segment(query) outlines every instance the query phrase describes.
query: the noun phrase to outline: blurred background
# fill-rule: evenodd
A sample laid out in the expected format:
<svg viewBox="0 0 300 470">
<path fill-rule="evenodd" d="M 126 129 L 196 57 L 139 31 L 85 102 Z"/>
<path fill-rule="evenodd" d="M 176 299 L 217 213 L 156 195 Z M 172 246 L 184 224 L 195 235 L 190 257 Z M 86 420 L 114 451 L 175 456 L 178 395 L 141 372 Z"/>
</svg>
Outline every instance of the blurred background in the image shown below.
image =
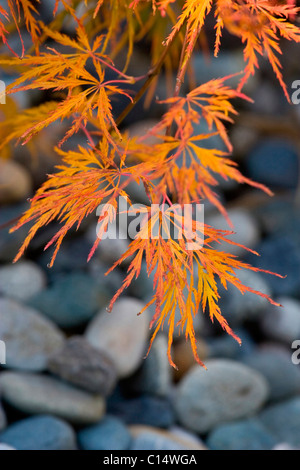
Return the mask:
<svg viewBox="0 0 300 470">
<path fill-rule="evenodd" d="M 20 262 L 11 263 L 26 235 L 28 226 L 9 235 L 11 225 L 29 205 L 29 199 L 59 161 L 52 149 L 64 133 L 64 124 L 58 123 L 45 130 L 28 146 L 4 146 L 1 151 L 0 186 L 0 337 L 0 359 L 7 364 L 0 365 L 0 448 L 61 450 L 65 449 L 108 450 L 143 449 L 148 450 L 205 449 L 224 450 L 300 449 L 300 188 L 299 184 L 300 128 L 300 104 L 287 102 L 267 60 L 261 57 L 259 69 L 244 90 L 255 102 L 235 101 L 239 114 L 228 130 L 234 149 L 232 157 L 246 176 L 269 187 L 275 194 L 271 197 L 251 187 L 220 181 L 218 192 L 234 225 L 233 240 L 259 252 L 259 257 L 231 245 L 226 248 L 253 265 L 283 275 L 285 279 L 249 271 L 239 273 L 243 283 L 270 296 L 284 307 L 273 307 L 264 299 L 249 293 L 243 295 L 234 288 L 220 289 L 222 313 L 242 340 L 241 346 L 200 311 L 195 320 L 199 356 L 207 366 L 208 372 L 194 362 L 189 343 L 176 333 L 172 353 L 179 370 L 171 369 L 167 359 L 167 327 L 159 334 L 146 358 L 150 335 L 149 324 L 152 312 L 135 316 L 152 294 L 152 279 L 148 278 L 145 267 L 140 276 L 117 302 L 111 314 L 106 311 L 109 301 L 124 279 L 126 266 L 105 276 L 106 271 L 128 246 L 128 240 L 104 240 L 88 265 L 86 259 L 96 235 L 96 215 L 87 219 L 78 231 L 70 234 L 63 243 L 53 268 L 48 269 L 52 250 L 43 251 L 45 244 L 57 231 L 57 224 L 49 225 L 38 233 Z M 243 57 L 240 42 L 225 33 L 219 59 L 197 52 L 193 63 L 196 85 L 243 70 Z M 47 94 L 19 92 L 0 106 L 0 137 L 2 141 L 11 130 L 17 112 L 48 99 Z M 157 103 L 145 110 L 142 100 L 122 125 L 133 135 L 142 135 L 157 122 L 163 110 Z M 293 83 L 300 78 L 299 46 L 283 42 L 283 74 L 292 99 Z M 134 53 L 131 73 L 138 76 L 149 69 L 148 44 L 141 44 Z M 205 204 L 205 222 L 216 228 L 230 229 L 220 214 L 210 204 Z M 133 184 L 130 190 L 134 202 L 146 203 L 144 189 Z M 64 145 L 64 149 L 86 144 L 86 136 L 78 134 Z M 165 81 L 161 76 L 156 91 L 158 99 L 166 97 Z M 7 84 L 16 78 L 3 69 L 0 78 Z M 42 16 L 46 22 L 51 2 L 43 2 Z M 206 30 L 208 47 L 213 43 L 213 27 Z M 17 51 L 20 46 L 17 35 L 11 39 L 11 47 Z M 117 116 L 126 102 L 114 103 L 114 111 Z M 212 145 L 224 150 L 222 141 L 215 137 Z"/>
</svg>

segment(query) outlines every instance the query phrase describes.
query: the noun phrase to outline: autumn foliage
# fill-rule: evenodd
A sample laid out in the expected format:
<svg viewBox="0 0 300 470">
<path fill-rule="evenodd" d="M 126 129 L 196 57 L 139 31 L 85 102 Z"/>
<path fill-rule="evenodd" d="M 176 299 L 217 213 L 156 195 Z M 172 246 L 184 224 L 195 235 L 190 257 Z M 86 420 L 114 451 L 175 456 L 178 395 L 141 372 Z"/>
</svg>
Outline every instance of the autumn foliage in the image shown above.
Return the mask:
<svg viewBox="0 0 300 470">
<path fill-rule="evenodd" d="M 271 298 L 242 284 L 238 276 L 239 269 L 260 270 L 217 248 L 218 244 L 233 243 L 228 237 L 232 232 L 221 231 L 191 219 L 190 226 L 199 249 L 187 250 L 188 236 L 178 239 L 151 236 L 151 223 L 158 223 L 162 229 L 166 219 L 175 226 L 182 226 L 183 222 L 179 209 L 184 204 L 201 202 L 207 198 L 227 218 L 227 214 L 215 191 L 219 177 L 251 185 L 271 194 L 267 188 L 244 177 L 230 157 L 232 146 L 227 133 L 227 127 L 237 113 L 232 100 L 250 100 L 243 92 L 244 85 L 259 66 L 259 56 L 267 57 L 287 99 L 289 98 L 280 62 L 281 39 L 300 42 L 300 29 L 294 24 L 298 11 L 294 1 L 234 0 L 53 0 L 53 17 L 49 25 L 44 24 L 39 15 L 39 5 L 43 0 L 7 0 L 7 8 L 0 7 L 0 37 L 7 49 L 0 59 L 2 67 L 16 71 L 19 76 L 6 90 L 8 96 L 19 91 L 44 90 L 60 98 L 47 101 L 7 118 L 7 129 L 1 148 L 16 140 L 23 145 L 29 145 L 43 129 L 60 119 L 68 124 L 67 131 L 55 148 L 62 161 L 32 197 L 29 208 L 12 230 L 30 222 L 29 232 L 15 260 L 20 258 L 39 229 L 55 220 L 61 222 L 61 228 L 45 247 L 55 246 L 51 266 L 63 240 L 70 229 L 79 227 L 84 218 L 95 212 L 99 204 L 107 204 L 107 215 L 99 217 L 98 224 L 103 233 L 113 218 L 119 195 L 130 199 L 127 189 L 132 180 L 144 186 L 149 200 L 139 232 L 131 242 L 127 250 L 112 268 L 130 258 L 127 276 L 111 302 L 109 311 L 122 291 L 140 274 L 142 260 L 146 260 L 148 274 L 152 273 L 154 280 L 153 297 L 145 307 L 155 305 L 155 313 L 150 326 L 154 329 L 152 341 L 160 328 L 167 325 L 169 332 L 168 360 L 174 366 L 171 355 L 176 309 L 180 311 L 179 330 L 190 340 L 195 359 L 203 365 L 198 357 L 193 323 L 195 315 L 207 313 L 212 321 L 217 320 L 224 329 L 239 341 L 222 315 L 219 306 L 218 279 L 225 288 L 230 283 L 243 293 L 249 291 L 265 297 L 274 304 Z M 205 32 L 205 23 L 208 15 L 215 15 L 215 49 L 211 52 L 217 56 L 222 43 L 223 29 L 240 39 L 243 47 L 245 67 L 236 90 L 228 86 L 228 77 L 213 77 L 210 81 L 183 94 L 182 85 L 191 67 L 191 58 Z M 121 123 L 142 96 L 146 93 L 146 105 L 154 101 L 157 78 L 160 73 L 165 74 L 168 85 L 168 98 L 162 102 L 166 110 L 157 124 L 142 138 L 130 138 L 122 129 Z M 142 40 L 151 42 L 151 68 L 141 76 L 128 75 L 128 70 L 135 45 Z M 71 151 L 64 150 L 64 143 L 77 132 L 85 133 L 87 145 Z M 203 147 L 201 142 L 215 135 L 214 128 L 223 140 L 227 151 Z M 122 96 L 129 102 L 119 117 L 114 114 L 113 103 Z M 22 52 L 19 57 L 10 44 L 11 31 L 18 34 Z M 209 130 L 208 134 L 195 134 L 196 125 L 202 120 L 206 121 Z M 26 49 L 22 36 L 24 26 L 30 34 L 32 46 Z M 125 58 L 121 71 L 114 65 L 121 53 Z M 63 33 L 65 24 L 72 24 L 74 33 Z M 98 236 L 91 250 L 91 257 L 101 240 Z M 151 205 L 167 204 L 158 208 L 156 212 L 150 211 Z M 132 84 L 139 88 L 135 94 L 128 90 Z M 149 144 L 148 136 L 156 136 L 155 144 Z M 177 79 L 172 82 L 174 71 Z"/>
</svg>

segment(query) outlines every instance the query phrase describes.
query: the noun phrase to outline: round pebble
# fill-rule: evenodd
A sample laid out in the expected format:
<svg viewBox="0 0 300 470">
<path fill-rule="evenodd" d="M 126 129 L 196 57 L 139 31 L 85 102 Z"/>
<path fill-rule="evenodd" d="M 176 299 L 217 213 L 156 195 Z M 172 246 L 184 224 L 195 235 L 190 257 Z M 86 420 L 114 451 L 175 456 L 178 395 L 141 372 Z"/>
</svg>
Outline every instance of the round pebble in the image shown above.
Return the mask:
<svg viewBox="0 0 300 470">
<path fill-rule="evenodd" d="M 61 348 L 64 342 L 64 335 L 51 321 L 39 314 L 36 310 L 20 304 L 10 299 L 0 298 L 0 337 L 6 346 L 6 367 L 11 368 L 35 371 L 39 371 L 46 368 L 47 361 L 51 354 Z"/>
<path fill-rule="evenodd" d="M 106 290 L 101 288 L 93 278 L 84 272 L 76 271 L 65 275 L 58 280 L 51 286 L 43 290 L 30 299 L 29 304 L 40 311 L 62 328 L 72 328 L 86 324 L 94 315 L 98 309 L 109 303 L 110 295 Z"/>
<path fill-rule="evenodd" d="M 264 378 L 254 370 L 235 361 L 218 359 L 212 359 L 205 362 L 208 370 L 201 369 L 198 365 L 193 367 L 179 383 L 176 390 L 174 398 L 174 406 L 179 421 L 182 425 L 191 430 L 198 433 L 206 433 L 218 425 L 236 419 L 247 417 L 256 412 L 260 409 L 268 397 L 268 386 Z"/>
<path fill-rule="evenodd" d="M 117 378 L 116 372 L 112 362 L 107 356 L 105 352 L 92 347 L 82 336 L 76 336 L 67 340 L 63 348 L 50 357 L 48 364 L 48 370 L 65 380 L 83 389 L 93 393 L 98 393 L 104 396 L 109 395 L 115 386 Z"/>
<path fill-rule="evenodd" d="M 85 335 L 89 343 L 95 347 L 106 351 L 108 355 L 112 360 L 116 368 L 119 377 L 123 378 L 128 376 L 136 370 L 143 360 L 147 346 L 147 341 L 149 328 L 148 319 L 146 312 L 139 316 L 137 315 L 145 305 L 136 299 L 128 297 L 125 297 L 116 301 L 113 310 L 109 313 L 104 309 L 94 318 L 88 326 Z"/>
<path fill-rule="evenodd" d="M 47 415 L 39 415 L 41 416 L 30 417 L 14 423 L 9 426 L 5 431 L 0 434 L 0 441 L 18 450 L 77 450 L 75 432 L 69 424 L 60 419 Z"/>
<path fill-rule="evenodd" d="M 44 288 L 46 284 L 46 276 L 42 269 L 34 263 L 30 261 L 21 261 L 13 265 L 0 266 L 0 294 L 19 301 L 25 301 Z"/>
<path fill-rule="evenodd" d="M 0 376 L 0 383 L 3 400 L 15 408 L 28 414 L 52 414 L 73 423 L 84 424 L 91 424 L 100 420 L 104 412 L 105 404 L 102 396 L 89 394 L 81 390 L 72 387 L 54 378 L 37 374 L 9 372 L 3 372 Z"/>
</svg>

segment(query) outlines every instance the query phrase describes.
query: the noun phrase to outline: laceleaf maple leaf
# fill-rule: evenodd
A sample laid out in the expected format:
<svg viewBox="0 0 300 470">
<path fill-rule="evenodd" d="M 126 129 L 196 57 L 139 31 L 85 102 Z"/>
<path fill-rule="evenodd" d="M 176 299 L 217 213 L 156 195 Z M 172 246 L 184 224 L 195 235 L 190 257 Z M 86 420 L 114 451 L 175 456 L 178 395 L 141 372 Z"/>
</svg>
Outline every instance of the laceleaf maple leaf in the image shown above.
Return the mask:
<svg viewBox="0 0 300 470">
<path fill-rule="evenodd" d="M 154 338 L 159 328 L 168 321 L 169 327 L 168 355 L 172 366 L 171 349 L 175 322 L 190 340 L 197 361 L 195 333 L 192 320 L 201 311 L 207 311 L 212 320 L 217 320 L 228 333 L 235 336 L 218 306 L 217 278 L 225 287 L 229 283 L 236 286 L 242 293 L 248 291 L 263 295 L 240 283 L 236 271 L 244 268 L 257 270 L 229 255 L 212 247 L 213 243 L 228 241 L 226 232 L 218 231 L 190 218 L 187 231 L 181 239 L 160 234 L 162 230 L 168 231 L 168 223 L 178 229 L 186 224 L 179 209 L 186 203 L 197 203 L 207 197 L 226 217 L 226 211 L 213 192 L 220 176 L 267 189 L 245 178 L 230 159 L 228 153 L 217 149 L 208 149 L 201 143 L 215 134 L 220 135 L 230 151 L 231 147 L 226 131 L 226 125 L 235 113 L 230 101 L 241 94 L 226 87 L 222 78 L 196 88 L 184 98 L 179 96 L 187 65 L 203 27 L 206 16 L 212 10 L 213 0 L 183 0 L 175 3 L 171 0 L 132 1 L 126 0 L 56 0 L 53 4 L 55 16 L 49 28 L 37 23 L 43 38 L 34 38 L 36 45 L 48 38 L 54 43 L 53 47 L 32 53 L 33 47 L 23 59 L 1 59 L 3 65 L 17 66 L 21 76 L 8 89 L 9 94 L 15 91 L 36 89 L 53 91 L 61 100 L 55 107 L 47 103 L 38 108 L 24 111 L 7 135 L 8 140 L 19 137 L 19 131 L 25 142 L 57 119 L 74 119 L 65 137 L 69 137 L 80 129 L 88 139 L 88 148 L 79 147 L 78 151 L 63 152 L 58 150 L 63 162 L 35 194 L 28 209 L 14 229 L 28 222 L 32 226 L 16 259 L 20 257 L 39 228 L 55 220 L 61 222 L 61 227 L 45 248 L 55 245 L 51 266 L 64 237 L 68 231 L 78 227 L 84 218 L 103 204 L 104 212 L 98 219 L 98 237 L 90 251 L 91 257 L 109 223 L 115 219 L 117 196 L 127 197 L 126 186 L 133 180 L 144 185 L 150 203 L 155 205 L 168 201 L 170 209 L 156 209 L 153 214 L 150 207 L 145 207 L 140 231 L 116 265 L 129 256 L 133 256 L 125 282 L 112 300 L 111 307 L 118 296 L 140 272 L 142 258 L 146 257 L 147 271 L 154 274 L 154 295 L 148 306 L 155 304 L 155 313 L 153 318 Z M 217 4 L 217 48 L 224 25 L 245 42 L 246 74 L 244 80 L 255 70 L 257 56 L 266 52 L 278 78 L 282 80 L 279 62 L 276 53 L 280 53 L 279 36 L 298 41 L 298 29 L 287 20 L 297 12 L 293 7 L 260 0 L 232 0 L 227 2 L 220 0 Z M 160 143 L 148 145 L 135 139 L 122 137 L 117 127 L 151 83 L 163 67 L 169 68 L 174 56 L 179 67 L 173 99 L 168 102 L 169 109 L 153 132 Z M 110 99 L 126 93 L 123 86 L 139 81 L 116 69 L 111 60 L 128 46 L 125 62 L 125 70 L 135 43 L 146 37 L 152 39 L 153 56 L 157 59 L 139 80 L 146 80 L 134 99 L 114 122 Z M 35 15 L 28 0 L 17 0 L 14 5 L 12 25 L 19 29 L 19 18 L 24 19 L 25 4 L 34 21 Z M 216 127 L 217 133 L 200 134 L 194 130 L 200 119 L 205 120 L 210 128 Z M 76 36 L 60 33 L 65 18 L 77 26 Z M 117 76 L 116 80 L 107 80 L 106 69 L 111 68 Z M 148 232 L 153 223 L 159 226 L 159 234 Z M 56 10 L 60 1 L 65 9 L 59 14 Z M 177 46 L 183 37 L 182 54 Z M 233 8 L 234 15 L 228 14 L 227 7 Z M 7 34 L 2 27 L 2 34 L 6 41 Z M 90 124 L 97 130 L 90 133 Z M 30 20 L 26 25 L 30 32 Z M 175 319 L 179 308 L 179 320 Z"/>
<path fill-rule="evenodd" d="M 4 44 L 7 44 L 7 37 L 8 32 L 6 28 L 4 23 L 4 19 L 7 20 L 9 20 L 9 16 L 7 11 L 0 5 L 0 38 Z"/>
<path fill-rule="evenodd" d="M 289 17 L 298 14 L 299 8 L 295 7 L 294 2 L 282 2 L 262 0 L 250 1 L 252 0 L 217 0 L 215 13 L 217 21 L 216 28 L 217 34 L 215 48 L 215 55 L 217 55 L 219 49 L 222 30 L 224 26 L 233 34 L 241 38 L 244 48 L 244 58 L 246 63 L 245 74 L 240 83 L 240 91 L 248 79 L 250 75 L 254 75 L 255 71 L 259 66 L 258 61 L 258 56 L 266 55 L 285 94 L 288 101 L 290 100 L 286 85 L 284 82 L 281 70 L 282 66 L 278 57 L 282 52 L 279 44 L 280 37 L 299 43 L 300 41 L 300 29 L 295 25 L 288 21 Z"/>
<path fill-rule="evenodd" d="M 131 99 L 129 95 L 112 81 L 105 82 L 105 72 L 102 65 L 109 66 L 110 59 L 97 51 L 102 40 L 102 36 L 97 36 L 91 47 L 88 38 L 80 23 L 77 30 L 77 40 L 71 38 L 66 35 L 44 28 L 47 35 L 63 46 L 68 46 L 75 49 L 75 53 L 63 54 L 58 52 L 53 48 L 47 53 L 42 52 L 37 56 L 26 56 L 22 59 L 17 58 L 0 60 L 0 64 L 23 67 L 25 72 L 14 82 L 7 87 L 7 95 L 22 90 L 30 90 L 37 89 L 61 92 L 65 91 L 66 95 L 48 115 L 26 130 L 22 136 L 25 144 L 31 137 L 56 120 L 73 117 L 73 122 L 60 144 L 80 129 L 82 125 L 86 126 L 89 117 L 97 117 L 103 133 L 110 142 L 115 145 L 109 134 L 112 127 L 121 138 L 114 120 L 109 95 L 115 95 L 122 94 Z M 95 77 L 87 70 L 86 63 L 90 57 L 92 59 L 95 70 Z"/>
<path fill-rule="evenodd" d="M 0 151 L 6 146 L 16 140 L 18 142 L 26 132 L 40 122 L 45 120 L 57 107 L 58 103 L 55 101 L 48 101 L 38 106 L 23 110 L 18 109 L 12 98 L 8 97 L 9 102 L 9 106 L 5 106 L 3 110 L 5 117 L 0 123 Z"/>
<path fill-rule="evenodd" d="M 7 4 L 8 10 L 6 10 L 0 5 L 0 14 L 8 21 L 12 18 L 16 29 L 17 29 L 22 46 L 22 57 L 25 51 L 23 42 L 20 30 L 20 23 L 24 20 L 27 31 L 30 33 L 33 43 L 37 45 L 40 33 L 41 32 L 38 20 L 37 18 L 38 12 L 33 2 L 29 0 L 7 0 Z M 11 52 L 16 55 L 9 45 L 7 41 L 7 35 L 8 33 L 2 21 L 0 19 L 0 37 L 5 45 L 6 44 Z M 40 0 L 33 0 L 36 4 L 40 3 Z"/>
<path fill-rule="evenodd" d="M 114 302 L 140 273 L 142 260 L 145 256 L 148 275 L 153 274 L 153 297 L 139 314 L 141 314 L 154 303 L 155 313 L 149 327 L 154 327 L 149 349 L 158 331 L 168 322 L 168 356 L 170 364 L 176 368 L 171 355 L 171 350 L 175 326 L 179 326 L 179 332 L 184 334 L 190 342 L 195 359 L 199 364 L 205 367 L 198 356 L 194 324 L 194 315 L 200 315 L 207 310 L 212 322 L 217 319 L 223 329 L 240 343 L 240 339 L 232 330 L 227 321 L 222 315 L 218 303 L 219 297 L 217 282 L 218 277 L 226 289 L 228 283 L 234 285 L 242 293 L 251 292 L 267 299 L 271 304 L 279 305 L 268 296 L 242 284 L 235 271 L 242 269 L 261 270 L 250 266 L 246 263 L 240 261 L 233 255 L 216 250 L 211 247 L 212 242 L 220 243 L 224 241 L 236 245 L 226 237 L 232 233 L 214 229 L 190 218 L 190 227 L 187 231 L 187 219 L 181 205 L 165 207 L 159 205 L 156 209 L 144 207 L 141 212 L 144 217 L 140 221 L 140 229 L 128 249 L 112 267 L 107 274 L 128 258 L 132 259 L 128 269 L 128 273 L 121 287 L 110 302 L 109 311 L 113 309 Z M 170 229 L 172 225 L 177 229 L 181 229 L 181 236 L 176 239 L 172 238 Z M 176 314 L 179 310 L 179 320 Z M 153 227 L 157 228 L 153 234 Z M 191 240 L 193 249 L 190 249 Z"/>
<path fill-rule="evenodd" d="M 57 172 L 48 176 L 48 178 L 37 191 L 30 203 L 30 207 L 22 216 L 18 222 L 12 229 L 13 232 L 25 224 L 32 223 L 27 236 L 14 261 L 18 260 L 23 254 L 32 239 L 40 228 L 55 220 L 62 222 L 62 227 L 46 246 L 45 250 L 55 243 L 55 250 L 51 260 L 50 267 L 52 266 L 63 239 L 69 230 L 74 227 L 78 228 L 84 218 L 96 210 L 99 205 L 104 202 L 110 207 L 116 208 L 116 200 L 118 196 L 124 196 L 130 200 L 121 183 L 122 170 L 118 168 L 111 168 L 112 156 L 113 152 L 110 148 L 108 142 L 104 140 L 101 145 L 99 150 L 85 149 L 79 146 L 78 151 L 65 152 L 56 148 L 63 161 L 61 165 L 57 166 Z M 111 220 L 111 215 L 107 218 L 103 218 L 101 222 L 105 228 Z M 94 251 L 101 237 L 95 241 Z M 109 157 L 103 154 L 110 153 Z"/>
<path fill-rule="evenodd" d="M 223 83 L 240 74 L 236 74 L 216 79 L 213 79 L 193 89 L 184 97 L 174 97 L 161 102 L 172 106 L 168 110 L 164 115 L 157 126 L 150 132 L 154 133 L 165 127 L 171 127 L 175 122 L 178 128 L 176 135 L 179 136 L 183 134 L 186 136 L 190 131 L 192 123 L 198 123 L 202 118 L 206 121 L 210 132 L 215 127 L 230 152 L 233 150 L 232 146 L 228 137 L 225 123 L 233 123 L 232 115 L 237 115 L 238 113 L 231 102 L 232 99 L 239 98 L 249 101 L 253 101 L 244 94 Z M 186 133 L 184 127 L 188 128 Z"/>
<path fill-rule="evenodd" d="M 218 134 L 222 137 L 228 148 L 232 149 L 224 123 L 232 121 L 231 114 L 237 114 L 231 103 L 231 99 L 238 98 L 248 99 L 245 95 L 225 85 L 224 81 L 231 77 L 226 77 L 218 79 L 212 80 L 198 87 L 183 97 L 175 97 L 165 101 L 170 106 L 157 125 L 150 129 L 148 133 L 137 141 L 132 140 L 128 146 L 128 152 L 143 162 L 153 162 L 155 169 L 151 179 L 157 180 L 156 191 L 163 197 L 164 193 L 169 191 L 172 196 L 173 200 L 183 204 L 198 201 L 206 198 L 219 209 L 222 214 L 227 218 L 227 213 L 213 189 L 218 183 L 217 174 L 225 179 L 232 179 L 240 183 L 248 184 L 258 188 L 269 194 L 273 194 L 268 188 L 245 177 L 238 169 L 236 163 L 229 158 L 229 153 L 215 148 L 207 148 L 202 142 Z M 215 126 L 218 132 L 202 134 L 195 133 L 195 126 L 201 119 L 205 120 L 209 127 Z M 150 135 L 154 135 L 162 142 L 148 147 L 143 142 Z M 166 135 L 166 129 L 172 129 L 173 136 Z"/>
</svg>

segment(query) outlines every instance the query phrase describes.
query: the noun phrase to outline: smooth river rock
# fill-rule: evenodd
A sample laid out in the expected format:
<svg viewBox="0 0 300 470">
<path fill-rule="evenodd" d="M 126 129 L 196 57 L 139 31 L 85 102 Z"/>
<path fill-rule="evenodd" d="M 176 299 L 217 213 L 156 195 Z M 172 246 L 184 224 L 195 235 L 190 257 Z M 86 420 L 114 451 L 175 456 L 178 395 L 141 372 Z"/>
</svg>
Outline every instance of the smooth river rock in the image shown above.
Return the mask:
<svg viewBox="0 0 300 470">
<path fill-rule="evenodd" d="M 33 309 L 20 304 L 13 300 L 5 298 L 0 298 L 0 339 L 5 342 L 6 348 L 6 367 L 10 368 L 34 371 L 39 371 L 45 369 L 49 357 L 63 346 L 64 342 L 64 335 L 56 326 L 56 325 Z"/>
<path fill-rule="evenodd" d="M 112 360 L 117 370 L 118 376 L 121 378 L 127 377 L 135 371 L 141 363 L 145 355 L 149 328 L 148 318 L 145 311 L 141 316 L 137 315 L 145 305 L 136 299 L 128 297 L 124 297 L 116 302 L 112 311 L 109 313 L 104 309 L 94 318 L 88 326 L 85 335 L 90 344 L 95 347 L 105 351 Z"/>
<path fill-rule="evenodd" d="M 105 410 L 105 403 L 103 397 L 99 395 L 92 395 L 79 389 L 74 388 L 54 378 L 38 374 L 34 374 L 21 372 L 4 372 L 0 374 L 0 384 L 3 400 L 15 408 L 27 414 L 52 414 L 73 423 L 84 424 L 89 424 L 99 421 Z"/>
<path fill-rule="evenodd" d="M 205 362 L 207 371 L 197 365 L 192 368 L 180 382 L 175 393 L 174 401 L 174 405 L 178 420 L 182 425 L 191 430 L 198 433 L 205 433 L 211 430 L 216 426 L 226 422 L 247 417 L 253 414 L 259 410 L 268 397 L 269 390 L 266 380 L 257 372 L 248 367 L 241 364 L 236 361 L 220 359 L 212 359 Z"/>
</svg>

